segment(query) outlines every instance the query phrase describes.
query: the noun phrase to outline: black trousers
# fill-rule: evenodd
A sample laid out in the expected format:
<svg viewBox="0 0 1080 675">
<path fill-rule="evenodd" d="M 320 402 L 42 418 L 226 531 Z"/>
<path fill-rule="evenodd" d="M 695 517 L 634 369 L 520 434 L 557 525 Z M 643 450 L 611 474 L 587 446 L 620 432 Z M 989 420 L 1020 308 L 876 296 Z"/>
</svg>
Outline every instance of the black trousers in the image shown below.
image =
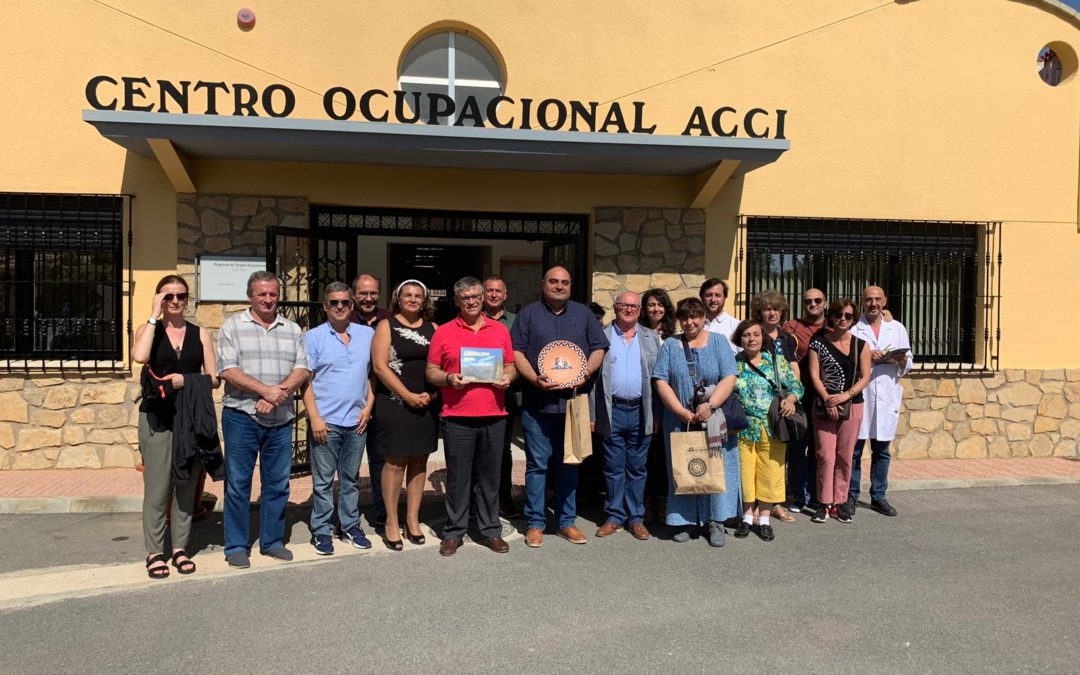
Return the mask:
<svg viewBox="0 0 1080 675">
<path fill-rule="evenodd" d="M 499 519 L 499 488 L 506 417 L 442 417 L 444 451 L 447 469 L 445 503 L 448 520 L 443 533 L 443 539 L 461 539 L 467 532 L 470 502 L 474 503 L 480 534 L 487 538 L 501 536 L 501 523 Z"/>
</svg>

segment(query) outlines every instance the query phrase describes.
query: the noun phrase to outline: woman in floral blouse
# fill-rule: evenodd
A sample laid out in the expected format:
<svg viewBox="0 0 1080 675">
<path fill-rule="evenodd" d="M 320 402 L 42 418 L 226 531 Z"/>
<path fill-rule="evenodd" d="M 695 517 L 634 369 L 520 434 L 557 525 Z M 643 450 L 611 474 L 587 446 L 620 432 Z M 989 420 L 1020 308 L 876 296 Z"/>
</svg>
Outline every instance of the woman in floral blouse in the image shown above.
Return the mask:
<svg viewBox="0 0 1080 675">
<path fill-rule="evenodd" d="M 733 341 L 744 349 L 736 358 L 737 368 L 736 392 L 747 414 L 750 424 L 739 436 L 743 517 L 734 534 L 738 538 L 745 538 L 753 528 L 755 505 L 759 514 L 758 536 L 765 541 L 772 541 L 775 537 L 769 515 L 773 505 L 785 499 L 784 465 L 786 449 L 783 443 L 769 435 L 768 411 L 775 396 L 774 382 L 778 381 L 789 393 L 780 406 L 781 415 L 787 417 L 795 412 L 795 405 L 803 393 L 803 386 L 786 359 L 763 348 L 763 331 L 761 323 L 755 320 L 746 320 L 739 324 L 732 336 Z"/>
</svg>

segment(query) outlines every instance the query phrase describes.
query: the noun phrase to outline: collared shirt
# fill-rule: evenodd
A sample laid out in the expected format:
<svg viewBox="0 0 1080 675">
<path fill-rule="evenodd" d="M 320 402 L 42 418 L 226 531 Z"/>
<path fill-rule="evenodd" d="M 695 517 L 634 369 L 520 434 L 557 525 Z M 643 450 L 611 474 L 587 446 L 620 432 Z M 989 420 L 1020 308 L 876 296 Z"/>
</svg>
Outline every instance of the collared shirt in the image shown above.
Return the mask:
<svg viewBox="0 0 1080 675">
<path fill-rule="evenodd" d="M 510 332 L 514 351 L 523 353 L 533 369 L 539 373 L 537 361 L 541 350 L 549 343 L 556 340 L 567 340 L 577 345 L 587 357 L 597 349 L 607 349 L 609 345 L 603 329 L 596 317 L 584 304 L 568 301 L 561 312 L 555 313 L 545 301 L 539 300 L 524 307 L 517 316 Z M 524 405 L 529 411 L 537 413 L 565 413 L 566 401 L 573 395 L 574 389 L 561 389 L 549 391 L 526 385 L 524 389 Z M 587 391 L 588 383 L 581 393 Z"/>
<path fill-rule="evenodd" d="M 382 320 L 390 317 L 391 313 L 387 310 L 376 306 L 375 315 L 369 320 L 365 319 L 360 315 L 359 310 L 360 309 L 354 308 L 351 314 L 350 319 L 351 323 L 368 326 L 374 328 L 377 323 Z"/>
<path fill-rule="evenodd" d="M 609 357 L 611 366 L 611 393 L 614 398 L 634 399 L 642 397 L 642 378 L 641 355 L 637 329 L 628 345 L 624 333 L 614 321 L 610 327 L 609 339 L 610 343 Z"/>
<path fill-rule="evenodd" d="M 475 331 L 458 316 L 452 320 L 438 327 L 432 337 L 427 358 L 429 363 L 437 366 L 449 374 L 460 373 L 460 356 L 462 347 L 502 349 L 504 368 L 513 363 L 513 351 L 509 330 L 497 320 L 484 319 L 480 329 Z M 445 417 L 482 417 L 503 416 L 507 414 L 505 403 L 505 391 L 487 383 L 470 383 L 460 390 L 445 385 L 441 389 L 443 404 L 441 415 Z"/>
<path fill-rule="evenodd" d="M 352 427 L 359 423 L 360 410 L 367 403 L 371 355 L 371 345 L 374 334 L 373 328 L 349 322 L 346 329 L 350 341 L 346 345 L 330 323 L 326 322 L 307 332 L 303 339 L 310 369 L 313 374 L 311 382 L 319 415 L 325 422 L 339 426 Z"/>
<path fill-rule="evenodd" d="M 502 311 L 502 315 L 496 318 L 486 311 L 483 312 L 485 317 L 499 322 L 505 326 L 508 330 L 511 329 L 516 318 L 516 314 L 504 309 Z"/>
<path fill-rule="evenodd" d="M 234 367 L 265 384 L 276 385 L 283 381 L 297 368 L 308 369 L 308 361 L 302 338 L 302 331 L 296 323 L 278 315 L 267 329 L 256 321 L 249 309 L 228 317 L 220 330 L 218 340 L 218 374 Z M 266 415 L 256 413 L 255 408 L 259 395 L 239 389 L 226 382 L 224 391 L 223 406 L 241 411 L 253 416 L 258 423 L 267 426 L 277 426 L 291 421 L 294 416 L 294 404 L 288 400 Z"/>
<path fill-rule="evenodd" d="M 739 324 L 739 320 L 725 312 L 721 311 L 714 319 L 707 321 L 704 326 L 707 331 L 721 335 L 727 338 L 728 343 L 733 353 L 737 353 L 742 350 L 732 342 L 732 335 Z"/>
</svg>

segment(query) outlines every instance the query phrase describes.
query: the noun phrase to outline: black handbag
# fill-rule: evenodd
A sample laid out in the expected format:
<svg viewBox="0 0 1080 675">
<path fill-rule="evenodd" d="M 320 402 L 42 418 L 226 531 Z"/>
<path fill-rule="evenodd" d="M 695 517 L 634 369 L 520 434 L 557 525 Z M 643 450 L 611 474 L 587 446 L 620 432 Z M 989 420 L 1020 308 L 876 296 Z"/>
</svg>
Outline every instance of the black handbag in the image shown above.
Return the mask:
<svg viewBox="0 0 1080 675">
<path fill-rule="evenodd" d="M 853 382 L 859 380 L 859 362 L 856 353 L 856 342 L 858 338 L 851 334 L 851 341 L 849 349 L 848 359 L 853 363 L 854 371 Z M 836 421 L 845 421 L 850 418 L 851 399 L 840 404 L 837 408 L 838 414 Z M 815 417 L 819 419 L 832 420 L 827 411 L 824 401 L 819 398 L 818 403 L 815 407 Z"/>
<path fill-rule="evenodd" d="M 779 358 L 774 354 L 773 369 L 775 380 L 771 380 L 747 359 L 748 366 L 773 386 L 774 394 L 768 413 L 768 417 L 770 428 L 777 439 L 784 443 L 790 443 L 803 437 L 807 433 L 808 423 L 806 413 L 800 401 L 796 400 L 795 405 L 795 412 L 786 418 L 780 414 L 780 405 L 790 394 L 787 388 L 779 382 L 778 370 L 775 359 Z"/>
<path fill-rule="evenodd" d="M 729 433 L 734 434 L 749 427 L 749 420 L 745 410 L 734 390 L 718 408 L 724 413 L 726 425 Z M 699 400 L 699 388 L 702 393 L 705 387 L 704 380 L 698 380 L 695 360 L 685 336 L 680 336 L 694 392 L 694 400 L 699 405 L 704 400 Z"/>
</svg>

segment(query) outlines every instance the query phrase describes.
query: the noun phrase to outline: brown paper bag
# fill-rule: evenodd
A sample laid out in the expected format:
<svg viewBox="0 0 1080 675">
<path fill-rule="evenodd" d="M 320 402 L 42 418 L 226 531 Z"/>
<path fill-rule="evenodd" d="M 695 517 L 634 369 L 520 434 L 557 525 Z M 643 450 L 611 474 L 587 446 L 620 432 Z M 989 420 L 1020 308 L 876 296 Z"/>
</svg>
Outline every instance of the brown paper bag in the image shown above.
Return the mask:
<svg viewBox="0 0 1080 675">
<path fill-rule="evenodd" d="M 726 492 L 726 487 L 723 458 L 720 454 L 710 457 L 705 431 L 671 432 L 670 438 L 672 473 L 676 494 L 709 494 Z"/>
<path fill-rule="evenodd" d="M 579 464 L 593 453 L 591 425 L 588 395 L 575 393 L 574 397 L 567 401 L 564 435 L 564 464 Z"/>
</svg>

